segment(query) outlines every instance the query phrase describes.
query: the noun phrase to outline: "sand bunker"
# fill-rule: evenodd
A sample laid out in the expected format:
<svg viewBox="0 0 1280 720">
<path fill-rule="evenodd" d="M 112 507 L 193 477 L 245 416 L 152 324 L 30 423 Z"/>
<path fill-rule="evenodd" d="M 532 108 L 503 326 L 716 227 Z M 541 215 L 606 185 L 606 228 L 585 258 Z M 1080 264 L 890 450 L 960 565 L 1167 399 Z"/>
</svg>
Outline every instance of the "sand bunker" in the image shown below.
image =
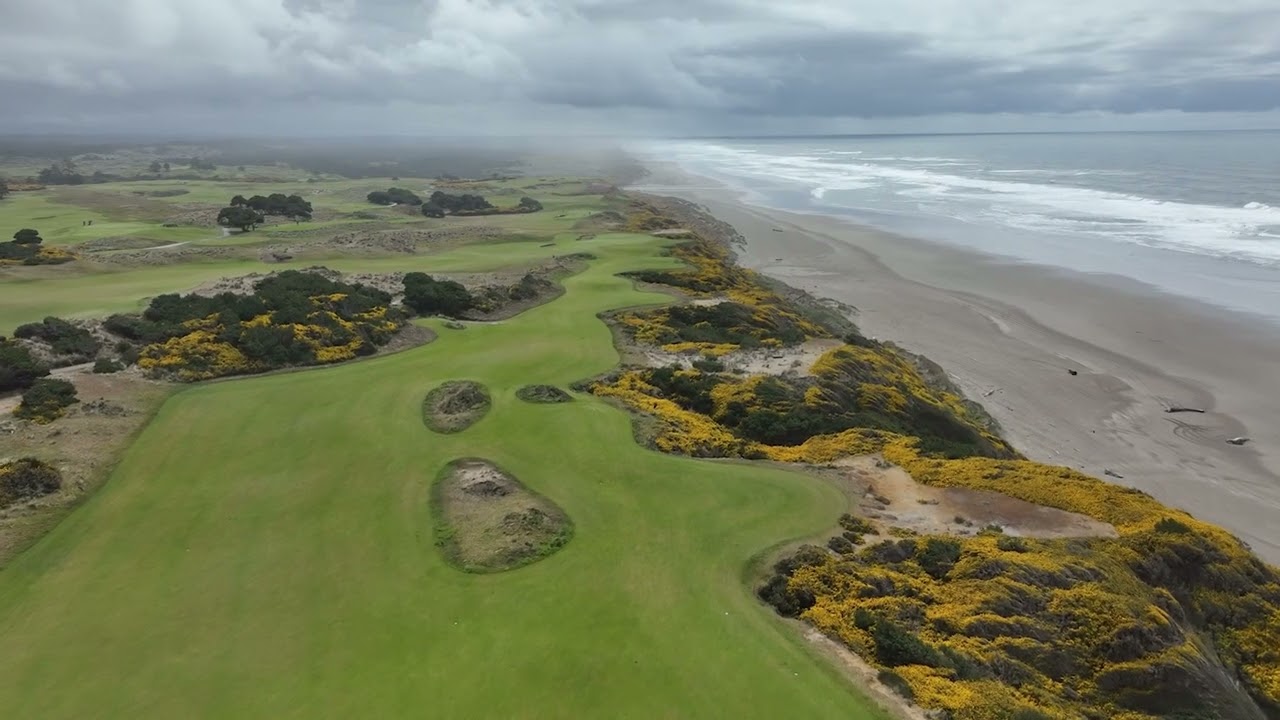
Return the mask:
<svg viewBox="0 0 1280 720">
<path fill-rule="evenodd" d="M 434 487 L 433 498 L 438 545 L 449 561 L 460 569 L 472 572 L 493 572 L 513 569 L 544 558 L 562 548 L 572 536 L 572 526 L 566 514 L 552 502 L 528 489 L 516 479 L 488 461 L 477 459 L 462 459 L 448 465 Z"/>
<path fill-rule="evenodd" d="M 462 431 L 481 419 L 490 408 L 491 400 L 488 392 L 483 385 L 472 381 L 451 381 L 443 384 L 430 392 L 424 399 L 423 412 L 423 419 L 428 428 L 439 433 L 454 433 Z"/>
</svg>

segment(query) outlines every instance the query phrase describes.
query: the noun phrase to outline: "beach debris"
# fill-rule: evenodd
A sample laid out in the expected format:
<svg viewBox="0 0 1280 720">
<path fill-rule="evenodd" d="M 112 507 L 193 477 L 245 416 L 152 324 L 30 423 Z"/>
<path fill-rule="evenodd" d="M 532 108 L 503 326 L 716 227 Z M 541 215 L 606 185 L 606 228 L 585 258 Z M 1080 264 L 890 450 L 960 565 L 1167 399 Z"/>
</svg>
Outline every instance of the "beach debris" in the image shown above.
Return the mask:
<svg viewBox="0 0 1280 720">
<path fill-rule="evenodd" d="M 1202 414 L 1206 412 L 1204 409 L 1184 406 L 1170 406 L 1165 409 L 1165 413 L 1183 413 L 1185 412 L 1198 413 Z"/>
<path fill-rule="evenodd" d="M 784 232 L 782 229 L 778 228 L 772 228 L 773 233 L 774 232 L 778 232 L 779 233 Z"/>
<path fill-rule="evenodd" d="M 1069 375 L 1073 376 L 1077 376 L 1079 374 L 1077 370 L 1072 369 L 1068 369 L 1067 371 Z"/>
<path fill-rule="evenodd" d="M 1123 480 L 1124 476 L 1108 468 L 1109 469 L 1104 469 L 1104 475 Z"/>
<path fill-rule="evenodd" d="M 1238 437 L 1234 438 L 1226 439 L 1226 443 L 1237 446 L 1242 446 L 1250 441 L 1250 438 L 1246 437 Z"/>
<path fill-rule="evenodd" d="M 1000 387 L 996 387 L 991 389 L 984 392 L 982 396 L 985 397 L 989 397 L 1000 390 Z"/>
</svg>

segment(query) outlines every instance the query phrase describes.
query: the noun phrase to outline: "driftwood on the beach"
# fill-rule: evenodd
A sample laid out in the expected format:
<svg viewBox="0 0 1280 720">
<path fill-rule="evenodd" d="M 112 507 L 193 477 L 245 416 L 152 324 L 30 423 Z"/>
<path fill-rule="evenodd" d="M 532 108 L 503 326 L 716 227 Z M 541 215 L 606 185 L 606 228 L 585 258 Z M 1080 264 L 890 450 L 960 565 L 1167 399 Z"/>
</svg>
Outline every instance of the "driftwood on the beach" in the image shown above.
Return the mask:
<svg viewBox="0 0 1280 720">
<path fill-rule="evenodd" d="M 1110 469 L 1104 469 L 1104 475 L 1119 479 L 1123 479 L 1124 476 Z"/>
<path fill-rule="evenodd" d="M 1204 409 L 1191 407 L 1179 406 L 1170 406 L 1165 409 L 1165 413 L 1183 413 L 1185 412 L 1198 413 L 1202 414 L 1206 412 Z"/>
<path fill-rule="evenodd" d="M 1249 442 L 1251 438 L 1245 437 L 1237 437 L 1235 438 L 1227 439 L 1226 442 L 1232 445 L 1241 446 Z"/>
</svg>

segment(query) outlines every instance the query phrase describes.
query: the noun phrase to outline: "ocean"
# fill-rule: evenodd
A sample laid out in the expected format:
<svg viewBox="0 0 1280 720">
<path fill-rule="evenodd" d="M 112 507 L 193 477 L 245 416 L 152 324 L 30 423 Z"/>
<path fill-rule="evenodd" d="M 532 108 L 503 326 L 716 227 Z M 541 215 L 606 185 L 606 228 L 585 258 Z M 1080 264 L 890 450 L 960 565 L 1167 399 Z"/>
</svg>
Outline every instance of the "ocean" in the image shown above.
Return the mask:
<svg viewBox="0 0 1280 720">
<path fill-rule="evenodd" d="M 633 149 L 644 158 L 675 162 L 688 171 L 738 188 L 747 202 L 786 210 L 834 215 L 896 233 L 959 246 L 1017 261 L 1127 278 L 1176 294 L 1280 321 L 1280 131 L 1241 132 L 1091 133 L 871 136 L 674 140 L 648 143 Z"/>
</svg>

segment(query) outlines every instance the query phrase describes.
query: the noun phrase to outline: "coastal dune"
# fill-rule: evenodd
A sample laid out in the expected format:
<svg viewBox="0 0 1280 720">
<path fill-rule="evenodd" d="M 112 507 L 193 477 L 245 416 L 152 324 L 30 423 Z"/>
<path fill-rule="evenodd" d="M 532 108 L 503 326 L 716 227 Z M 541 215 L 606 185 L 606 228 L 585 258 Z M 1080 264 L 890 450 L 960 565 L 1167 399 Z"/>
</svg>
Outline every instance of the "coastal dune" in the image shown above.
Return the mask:
<svg viewBox="0 0 1280 720">
<path fill-rule="evenodd" d="M 1270 563 L 1280 563 L 1280 333 L 1264 321 L 1160 293 L 1135 282 L 1023 264 L 870 229 L 835 218 L 769 209 L 743 203 L 736 191 L 666 164 L 652 166 L 642 189 L 694 201 L 734 227 L 746 241 L 738 248 L 741 262 L 789 284 L 857 308 L 855 319 L 864 333 L 924 355 L 940 364 L 969 397 L 982 403 L 1000 423 L 1012 444 L 1032 459 L 1072 467 L 1113 482 L 1144 490 L 1163 502 L 1230 529 Z M 1239 436 L 1251 438 L 1243 447 L 1226 442 Z M 1206 412 L 1167 412 L 1173 407 L 1192 407 Z"/>
</svg>

